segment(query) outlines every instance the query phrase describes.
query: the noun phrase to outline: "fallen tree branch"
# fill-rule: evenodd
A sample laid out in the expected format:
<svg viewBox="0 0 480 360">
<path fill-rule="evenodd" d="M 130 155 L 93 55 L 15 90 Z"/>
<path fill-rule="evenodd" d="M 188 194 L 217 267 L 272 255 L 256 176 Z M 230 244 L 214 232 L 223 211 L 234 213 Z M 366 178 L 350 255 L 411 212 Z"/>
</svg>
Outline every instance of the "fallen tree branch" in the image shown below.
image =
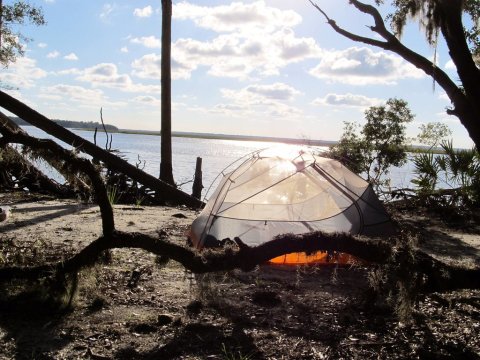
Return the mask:
<svg viewBox="0 0 480 360">
<path fill-rule="evenodd" d="M 38 175 L 39 178 L 43 178 L 41 188 L 50 192 L 57 196 L 65 198 L 68 197 L 74 197 L 76 188 L 81 194 L 88 194 L 92 191 L 79 176 L 73 176 L 64 169 L 59 162 L 57 157 L 49 152 L 44 152 L 36 150 L 31 155 L 35 157 L 40 157 L 45 161 L 53 168 L 57 171 L 68 181 L 69 185 L 63 185 L 57 184 L 60 188 L 58 192 L 55 188 L 57 186 L 48 186 L 48 181 L 53 182 L 48 177 L 35 167 L 28 170 Z M 29 134 L 25 131 L 8 117 L 0 111 L 0 127 L 5 127 L 12 133 L 21 133 L 25 135 Z M 26 159 L 21 159 L 22 155 L 18 154 L 19 158 L 19 162 L 29 163 Z M 39 191 L 28 186 L 27 186 L 32 191 Z"/>
<path fill-rule="evenodd" d="M 75 153 L 67 150 L 51 140 L 42 139 L 38 139 L 30 136 L 24 132 L 14 132 L 8 127 L 0 126 L 0 132 L 3 136 L 0 140 L 0 148 L 2 144 L 13 143 L 18 143 L 34 149 L 50 152 L 52 156 L 63 159 L 71 170 L 82 172 L 88 176 L 95 190 L 95 196 L 101 212 L 103 234 L 107 235 L 113 232 L 115 228 L 114 223 L 113 210 L 109 201 L 106 189 L 100 174 L 90 161 L 86 159 L 77 157 Z"/>
<path fill-rule="evenodd" d="M 0 269 L 0 281 L 7 281 L 11 279 L 36 279 L 50 275 L 56 272 L 75 273 L 94 264 L 105 250 L 123 248 L 142 249 L 154 254 L 169 258 L 180 263 L 187 269 L 195 273 L 204 273 L 240 269 L 244 271 L 249 271 L 275 257 L 294 252 L 305 252 L 312 253 L 318 251 L 343 252 L 376 264 L 383 264 L 396 258 L 402 250 L 397 249 L 388 242 L 377 239 L 373 240 L 350 235 L 345 233 L 333 233 L 315 232 L 299 235 L 288 234 L 279 236 L 269 242 L 253 247 L 243 244 L 238 250 L 226 249 L 218 251 L 207 251 L 200 253 L 194 249 L 175 244 L 163 239 L 140 233 L 130 233 L 116 230 L 109 236 L 101 236 L 68 260 L 52 264 L 33 267 L 8 267 Z M 426 276 L 420 289 L 426 292 L 441 291 L 463 288 L 480 288 L 480 269 L 465 269 L 445 264 L 419 251 L 415 251 L 414 261 L 411 265 L 416 267 Z M 242 240 L 236 239 L 240 244 Z"/>
<path fill-rule="evenodd" d="M 139 169 L 133 165 L 109 152 L 97 146 L 91 142 L 76 135 L 70 131 L 50 120 L 44 116 L 11 96 L 0 90 L 0 106 L 21 118 L 36 127 L 74 147 L 79 151 L 87 153 L 95 159 L 103 162 L 106 167 L 128 176 L 139 183 L 156 192 L 157 198 L 161 200 L 164 204 L 179 205 L 185 205 L 194 208 L 199 208 L 203 206 L 203 202 L 199 200 Z"/>
</svg>

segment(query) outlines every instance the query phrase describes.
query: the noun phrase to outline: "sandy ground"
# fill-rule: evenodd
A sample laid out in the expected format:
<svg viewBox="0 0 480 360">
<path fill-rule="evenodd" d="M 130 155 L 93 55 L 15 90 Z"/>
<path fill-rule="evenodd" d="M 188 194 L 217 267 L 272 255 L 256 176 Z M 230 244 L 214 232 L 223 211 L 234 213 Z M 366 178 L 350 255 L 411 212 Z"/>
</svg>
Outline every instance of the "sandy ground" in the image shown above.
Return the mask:
<svg viewBox="0 0 480 360">
<path fill-rule="evenodd" d="M 171 262 L 161 265 L 156 257 L 139 250 L 114 250 L 112 260 L 82 274 L 72 310 L 65 312 L 52 311 L 32 297 L 19 296 L 0 300 L 0 358 L 59 359 L 91 358 L 96 359 L 299 359 L 380 358 L 480 358 L 480 291 L 464 291 L 428 296 L 417 305 L 415 319 L 409 326 L 399 323 L 394 314 L 370 309 L 364 300 L 369 269 L 364 267 L 341 268 L 331 267 L 308 267 L 288 268 L 263 266 L 248 274 L 237 272 L 197 276 L 188 273 L 178 264 Z M 8 206 L 12 214 L 0 225 L 0 264 L 28 264 L 46 261 L 57 261 L 71 255 L 101 234 L 99 208 L 93 205 L 39 198 L 27 201 L 0 194 L 0 206 Z M 403 214 L 400 219 L 419 233 L 418 246 L 437 258 L 471 267 L 480 266 L 480 238 L 478 228 L 447 228 L 437 219 Z M 116 229 L 154 234 L 161 229 L 168 233 L 172 241 L 185 243 L 185 231 L 196 216 L 194 211 L 178 208 L 115 205 L 114 209 Z"/>
</svg>

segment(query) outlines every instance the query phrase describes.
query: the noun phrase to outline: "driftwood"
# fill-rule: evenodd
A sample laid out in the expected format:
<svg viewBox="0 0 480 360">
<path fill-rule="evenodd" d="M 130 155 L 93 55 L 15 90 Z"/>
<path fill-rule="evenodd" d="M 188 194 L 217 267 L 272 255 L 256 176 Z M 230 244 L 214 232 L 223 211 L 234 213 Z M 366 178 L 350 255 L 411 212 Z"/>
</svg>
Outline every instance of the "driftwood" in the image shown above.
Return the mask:
<svg viewBox="0 0 480 360">
<path fill-rule="evenodd" d="M 202 207 L 203 203 L 199 200 L 141 170 L 124 160 L 86 140 L 50 120 L 21 102 L 0 90 L 0 106 L 1 106 L 24 120 L 51 135 L 74 147 L 78 151 L 87 153 L 95 159 L 103 162 L 106 167 L 127 175 L 135 181 L 156 192 L 158 198 L 163 203 L 173 205 L 184 205 L 196 208 Z"/>
</svg>

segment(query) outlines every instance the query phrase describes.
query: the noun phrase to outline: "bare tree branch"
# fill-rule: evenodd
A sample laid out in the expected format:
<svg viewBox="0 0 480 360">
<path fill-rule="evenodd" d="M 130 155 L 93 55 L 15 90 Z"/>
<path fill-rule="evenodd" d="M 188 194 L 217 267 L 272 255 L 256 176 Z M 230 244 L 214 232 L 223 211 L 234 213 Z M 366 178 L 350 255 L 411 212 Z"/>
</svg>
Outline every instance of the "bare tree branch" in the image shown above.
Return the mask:
<svg viewBox="0 0 480 360">
<path fill-rule="evenodd" d="M 349 2 L 361 12 L 371 16 L 373 18 L 375 25 L 369 27 L 371 31 L 377 33 L 387 41 L 384 42 L 354 34 L 337 25 L 335 21 L 329 18 L 325 11 L 311 0 L 308 1 L 326 18 L 329 25 L 339 34 L 353 41 L 360 42 L 394 52 L 433 78 L 445 91 L 455 108 L 447 110 L 448 114 L 457 116 L 468 131 L 470 136 L 478 148 L 480 148 L 480 126 L 478 125 L 480 116 L 480 110 L 477 99 L 480 88 L 476 79 L 480 78 L 480 71 L 476 68 L 468 72 L 469 76 L 465 76 L 467 84 L 474 89 L 471 96 L 466 95 L 446 73 L 432 62 L 423 56 L 413 51 L 404 45 L 396 38 L 394 34 L 388 31 L 381 15 L 375 7 L 356 0 L 349 0 Z M 459 29 L 462 20 L 454 22 L 455 18 L 452 23 L 450 32 L 455 32 L 456 36 L 446 37 L 447 41 L 453 45 L 449 45 L 450 50 L 460 48 L 457 52 L 462 54 L 452 54 L 452 58 L 457 58 L 456 63 L 459 63 L 458 57 L 466 54 L 464 43 L 456 47 L 454 39 L 459 36 Z M 468 69 L 472 68 L 471 64 Z"/>
</svg>

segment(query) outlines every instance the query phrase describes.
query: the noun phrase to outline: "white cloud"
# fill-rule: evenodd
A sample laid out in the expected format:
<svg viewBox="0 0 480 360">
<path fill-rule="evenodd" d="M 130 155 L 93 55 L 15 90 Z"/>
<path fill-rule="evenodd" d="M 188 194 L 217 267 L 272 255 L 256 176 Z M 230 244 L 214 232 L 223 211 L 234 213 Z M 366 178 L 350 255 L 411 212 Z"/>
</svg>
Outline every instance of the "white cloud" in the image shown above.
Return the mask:
<svg viewBox="0 0 480 360">
<path fill-rule="evenodd" d="M 75 53 L 71 53 L 69 54 L 65 56 L 64 55 L 64 59 L 72 61 L 77 61 L 78 59 L 77 55 Z"/>
<path fill-rule="evenodd" d="M 267 6 L 263 0 L 248 4 L 237 2 L 224 6 L 204 7 L 182 2 L 175 5 L 173 15 L 176 19 L 191 20 L 198 26 L 222 33 L 217 36 L 204 41 L 188 38 L 179 39 L 172 46 L 172 57 L 181 68 L 193 70 L 202 65 L 208 68 L 208 73 L 213 76 L 246 79 L 253 76 L 265 76 L 278 75 L 282 67 L 311 58 L 320 57 L 321 51 L 313 38 L 297 38 L 292 28 L 301 22 L 301 17 L 295 12 L 290 10 L 286 11 Z M 190 76 L 185 72 L 184 77 Z"/>
<path fill-rule="evenodd" d="M 36 45 L 40 48 L 46 48 L 47 46 L 47 44 L 42 42 L 41 42 Z"/>
<path fill-rule="evenodd" d="M 80 104 L 86 107 L 91 107 L 96 108 L 107 105 L 111 107 L 115 106 L 120 107 L 126 105 L 124 102 L 112 102 L 107 98 L 102 90 L 96 89 L 90 89 L 79 86 L 77 86 L 66 84 L 60 84 L 42 88 L 39 96 L 46 99 L 50 99 L 58 101 L 64 100 L 65 101 L 72 101 Z"/>
<path fill-rule="evenodd" d="M 76 86 L 65 84 L 60 84 L 44 88 L 42 91 L 46 94 L 52 95 L 61 98 L 67 98 L 74 101 L 85 102 L 92 102 L 97 103 L 102 101 L 104 97 L 103 91 L 96 89 L 88 89 L 80 86 Z"/>
<path fill-rule="evenodd" d="M 61 74 L 66 74 L 68 73 L 77 75 L 76 80 L 89 83 L 94 87 L 114 88 L 121 91 L 128 92 L 141 92 L 147 94 L 160 94 L 160 84 L 156 85 L 147 85 L 136 83 L 134 83 L 128 74 L 120 74 L 116 65 L 112 63 L 102 63 L 82 70 L 74 69 L 64 70 Z"/>
<path fill-rule="evenodd" d="M 59 52 L 55 50 L 55 51 L 50 52 L 47 54 L 47 58 L 54 59 L 52 58 L 57 58 L 60 54 Z"/>
<path fill-rule="evenodd" d="M 423 72 L 406 62 L 396 55 L 386 53 L 382 51 L 375 52 L 368 48 L 362 47 L 352 47 L 345 50 L 337 51 L 323 52 L 321 61 L 317 66 L 310 70 L 310 74 L 321 79 L 325 79 L 331 82 L 336 82 L 354 85 L 383 84 L 394 85 L 399 80 L 407 78 L 421 78 L 425 76 Z"/>
<path fill-rule="evenodd" d="M 438 96 L 439 99 L 447 101 L 450 103 L 451 103 L 451 99 L 448 96 L 445 91 L 442 91 Z"/>
<path fill-rule="evenodd" d="M 295 89 L 294 88 L 283 83 L 276 83 L 269 85 L 251 85 L 245 88 L 245 91 L 254 95 L 255 96 L 260 96 L 272 100 L 286 101 L 291 100 L 300 92 Z"/>
<path fill-rule="evenodd" d="M 55 75 L 81 75 L 82 73 L 82 71 L 77 68 L 69 68 L 71 69 L 60 70 L 56 72 L 52 73 Z"/>
<path fill-rule="evenodd" d="M 120 51 L 120 52 L 124 53 L 128 53 L 129 52 L 128 47 L 125 46 L 121 48 Z"/>
<path fill-rule="evenodd" d="M 113 15 L 117 7 L 115 4 L 113 4 L 107 3 L 103 5 L 102 10 L 99 15 L 100 19 L 105 22 L 108 23 Z"/>
<path fill-rule="evenodd" d="M 150 5 L 143 8 L 135 8 L 133 13 L 134 15 L 134 16 L 142 18 L 149 17 L 152 15 L 153 11 L 152 7 Z"/>
<path fill-rule="evenodd" d="M 149 96 L 148 95 L 144 96 L 138 96 L 134 98 L 133 97 L 133 101 L 143 105 L 147 105 L 152 106 L 158 108 L 160 107 L 161 103 L 159 98 L 153 96 Z"/>
<path fill-rule="evenodd" d="M 130 86 L 132 82 L 129 76 L 125 74 L 119 74 L 116 65 L 112 63 L 101 63 L 89 68 L 85 69 L 81 75 L 77 77 L 77 80 L 88 82 L 95 86 L 102 86 L 120 88 L 124 88 Z"/>
<path fill-rule="evenodd" d="M 195 69 L 199 65 L 207 66 L 209 75 L 221 77 L 246 78 L 253 75 L 270 76 L 279 74 L 281 69 L 289 64 L 320 56 L 321 51 L 312 38 L 297 38 L 291 29 L 281 29 L 274 33 L 251 37 L 243 37 L 238 34 L 221 35 L 210 41 L 200 41 L 192 39 L 180 39 L 172 45 L 172 56 L 174 60 L 185 68 Z"/>
<path fill-rule="evenodd" d="M 140 58 L 133 61 L 131 65 L 133 70 L 132 73 L 136 77 L 144 79 L 161 79 L 161 56 L 156 54 L 151 54 L 147 54 Z M 176 80 L 179 79 L 186 79 L 190 78 L 190 73 L 197 67 L 188 67 L 188 64 L 184 64 L 172 59 L 171 61 L 172 75 L 172 79 Z"/>
<path fill-rule="evenodd" d="M 363 95 L 353 94 L 349 93 L 345 94 L 340 94 L 328 93 L 325 97 L 321 98 L 317 98 L 311 103 L 314 105 L 322 105 L 333 106 L 338 107 L 338 106 L 366 108 L 372 106 L 377 106 L 383 103 L 384 101 L 378 98 L 370 98 Z"/>
<path fill-rule="evenodd" d="M 36 64 L 36 60 L 26 57 L 19 57 L 15 62 L 11 64 L 7 70 L 0 72 L 0 82 L 4 83 L 8 85 L 12 85 L 21 89 L 31 88 L 35 86 L 35 80 L 43 78 L 47 76 L 47 74 L 44 70 L 37 67 Z"/>
<path fill-rule="evenodd" d="M 156 36 L 145 36 L 147 37 L 133 38 L 130 41 L 133 43 L 142 45 L 148 48 L 161 48 L 161 41 L 160 39 L 155 37 Z"/>
<path fill-rule="evenodd" d="M 160 64 L 161 56 L 156 54 L 147 54 L 140 58 L 133 61 L 131 65 L 133 69 L 133 75 L 137 76 L 137 77 L 145 79 L 149 78 L 152 79 L 157 78 L 155 79 L 160 79 Z"/>
<path fill-rule="evenodd" d="M 447 70 L 452 70 L 456 71 L 456 67 L 452 60 L 448 60 L 450 61 L 447 61 L 444 67 Z"/>
<path fill-rule="evenodd" d="M 281 83 L 275 83 L 268 85 L 251 85 L 239 90 L 225 89 L 221 89 L 222 96 L 230 103 L 216 105 L 212 111 L 216 113 L 224 113 L 230 115 L 234 115 L 247 118 L 253 116 L 260 118 L 275 117 L 280 117 L 289 120 L 301 114 L 301 111 L 295 107 L 288 104 L 301 92 L 288 85 Z"/>
<path fill-rule="evenodd" d="M 198 26 L 219 32 L 250 32 L 254 29 L 261 29 L 264 33 L 269 33 L 280 27 L 292 27 L 298 25 L 302 20 L 301 16 L 297 13 L 291 10 L 283 11 L 277 8 L 267 6 L 264 1 L 257 1 L 250 4 L 246 4 L 241 2 L 233 2 L 228 5 L 224 5 L 213 7 L 204 7 L 189 3 L 185 1 L 174 5 L 173 14 L 173 18 L 181 20 L 192 20 Z"/>
</svg>

